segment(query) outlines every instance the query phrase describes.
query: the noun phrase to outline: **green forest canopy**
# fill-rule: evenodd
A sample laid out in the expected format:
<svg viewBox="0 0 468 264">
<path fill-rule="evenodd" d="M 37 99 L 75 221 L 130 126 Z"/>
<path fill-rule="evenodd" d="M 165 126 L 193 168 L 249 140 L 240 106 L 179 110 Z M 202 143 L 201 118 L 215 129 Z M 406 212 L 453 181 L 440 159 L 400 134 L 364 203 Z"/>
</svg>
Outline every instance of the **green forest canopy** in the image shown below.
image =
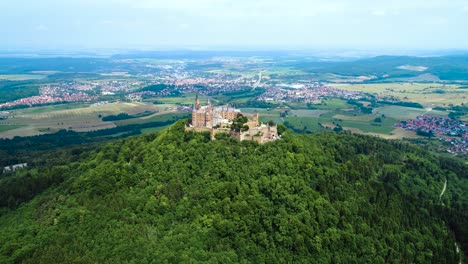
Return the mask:
<svg viewBox="0 0 468 264">
<path fill-rule="evenodd" d="M 179 122 L 159 135 L 147 135 L 116 141 L 52 167 L 42 166 L 0 178 L 0 192 L 9 202 L 0 209 L 0 262 L 47 263 L 117 263 L 121 262 L 144 263 L 176 263 L 180 262 L 239 263 L 333 263 L 456 263 L 459 259 L 454 246 L 455 241 L 467 253 L 467 166 L 457 161 L 436 156 L 406 143 L 344 133 L 321 133 L 310 135 L 284 134 L 281 140 L 262 145 L 248 141 L 239 142 L 231 138 L 214 141 L 205 133 L 184 132 L 184 122 Z M 21 197 L 39 187 L 23 185 L 31 179 L 38 184 L 49 184 L 45 191 L 28 201 Z M 440 200 L 439 194 L 446 179 L 449 187 Z"/>
</svg>

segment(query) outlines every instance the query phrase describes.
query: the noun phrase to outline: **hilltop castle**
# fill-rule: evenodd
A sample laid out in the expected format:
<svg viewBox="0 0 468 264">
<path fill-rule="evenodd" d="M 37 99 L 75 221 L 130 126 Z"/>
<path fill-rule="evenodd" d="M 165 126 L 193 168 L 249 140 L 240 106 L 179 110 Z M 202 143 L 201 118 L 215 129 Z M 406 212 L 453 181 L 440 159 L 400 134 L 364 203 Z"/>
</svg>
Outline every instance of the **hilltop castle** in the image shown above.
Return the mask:
<svg viewBox="0 0 468 264">
<path fill-rule="evenodd" d="M 259 123 L 259 113 L 249 116 L 242 114 L 240 110 L 229 105 L 219 106 L 214 106 L 209 103 L 205 106 L 201 106 L 199 99 L 197 94 L 192 112 L 192 119 L 186 128 L 187 131 L 209 131 L 211 134 L 211 139 L 215 140 L 217 134 L 224 133 L 229 134 L 239 140 L 252 140 L 261 143 L 272 141 L 278 139 L 277 127 Z M 243 116 L 245 116 L 242 129 L 233 129 L 232 122 Z"/>
</svg>

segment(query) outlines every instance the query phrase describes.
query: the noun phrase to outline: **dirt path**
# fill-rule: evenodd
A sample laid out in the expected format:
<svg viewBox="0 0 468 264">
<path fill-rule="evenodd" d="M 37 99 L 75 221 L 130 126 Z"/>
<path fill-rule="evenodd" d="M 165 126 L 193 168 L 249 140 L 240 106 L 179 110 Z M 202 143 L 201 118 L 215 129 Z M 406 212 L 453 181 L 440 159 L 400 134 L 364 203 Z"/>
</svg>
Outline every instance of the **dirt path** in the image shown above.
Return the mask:
<svg viewBox="0 0 468 264">
<path fill-rule="evenodd" d="M 447 180 L 446 178 L 444 185 L 444 186 L 440 195 L 439 199 L 441 202 L 441 199 L 446 190 L 447 186 Z M 442 201 L 442 205 L 445 205 L 443 203 Z"/>
</svg>

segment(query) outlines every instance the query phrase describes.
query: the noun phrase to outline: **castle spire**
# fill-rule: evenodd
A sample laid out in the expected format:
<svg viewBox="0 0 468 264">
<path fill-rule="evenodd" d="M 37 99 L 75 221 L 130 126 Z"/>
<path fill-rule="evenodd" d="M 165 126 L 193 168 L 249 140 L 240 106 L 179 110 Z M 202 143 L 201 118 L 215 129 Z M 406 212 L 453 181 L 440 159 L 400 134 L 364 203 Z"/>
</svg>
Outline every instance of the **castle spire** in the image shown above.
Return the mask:
<svg viewBox="0 0 468 264">
<path fill-rule="evenodd" d="M 197 90 L 195 101 L 195 109 L 198 110 L 201 108 L 199 101 L 199 93 Z"/>
</svg>

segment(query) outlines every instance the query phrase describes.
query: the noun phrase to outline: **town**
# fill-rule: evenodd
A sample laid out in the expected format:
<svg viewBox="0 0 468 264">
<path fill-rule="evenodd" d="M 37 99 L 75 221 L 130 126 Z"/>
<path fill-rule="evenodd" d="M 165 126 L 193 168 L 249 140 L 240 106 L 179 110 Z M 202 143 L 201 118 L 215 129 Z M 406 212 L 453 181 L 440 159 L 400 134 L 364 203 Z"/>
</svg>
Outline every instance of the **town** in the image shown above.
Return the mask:
<svg viewBox="0 0 468 264">
<path fill-rule="evenodd" d="M 268 90 L 260 96 L 258 98 L 259 101 L 285 101 L 298 102 L 313 103 L 325 98 L 338 98 L 348 100 L 359 100 L 367 97 L 366 95 L 360 92 L 346 91 L 346 90 L 334 88 L 317 83 L 312 85 L 282 85 L 282 87 L 274 87 Z M 288 89 L 283 88 L 286 86 Z"/>
<path fill-rule="evenodd" d="M 441 141 L 449 143 L 450 145 L 448 152 L 453 153 L 468 154 L 468 126 L 465 122 L 444 117 L 438 117 L 427 115 L 420 115 L 415 119 L 411 119 L 400 122 L 394 125 L 406 130 L 413 131 L 422 136 L 434 137 Z"/>
</svg>

